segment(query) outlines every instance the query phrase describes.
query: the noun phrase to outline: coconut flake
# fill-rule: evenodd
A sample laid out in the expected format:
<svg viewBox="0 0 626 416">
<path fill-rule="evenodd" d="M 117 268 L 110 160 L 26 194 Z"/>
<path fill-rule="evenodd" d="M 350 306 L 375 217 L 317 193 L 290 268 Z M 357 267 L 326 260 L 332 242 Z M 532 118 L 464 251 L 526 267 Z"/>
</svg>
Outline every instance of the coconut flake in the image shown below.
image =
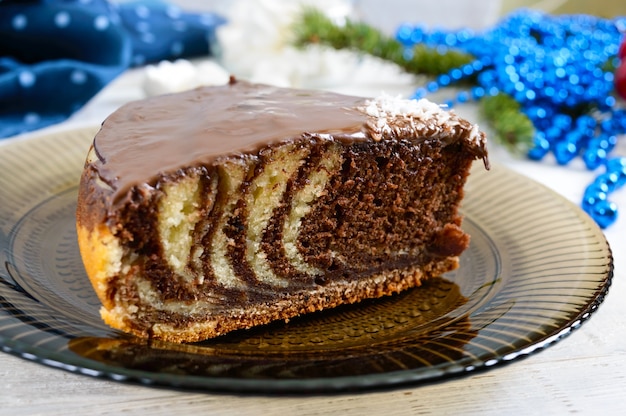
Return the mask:
<svg viewBox="0 0 626 416">
<path fill-rule="evenodd" d="M 415 132 L 423 134 L 427 131 L 429 136 L 436 138 L 440 137 L 461 124 L 461 119 L 452 111 L 444 109 L 439 105 L 426 99 L 406 99 L 399 97 L 394 97 L 387 94 L 382 94 L 374 99 L 365 101 L 365 106 L 358 109 L 373 119 L 368 124 L 374 131 L 374 139 L 379 139 L 384 135 L 391 132 L 397 124 L 408 123 Z M 477 144 L 484 140 L 483 136 L 479 129 L 478 125 L 474 124 L 469 129 L 468 140 Z"/>
</svg>

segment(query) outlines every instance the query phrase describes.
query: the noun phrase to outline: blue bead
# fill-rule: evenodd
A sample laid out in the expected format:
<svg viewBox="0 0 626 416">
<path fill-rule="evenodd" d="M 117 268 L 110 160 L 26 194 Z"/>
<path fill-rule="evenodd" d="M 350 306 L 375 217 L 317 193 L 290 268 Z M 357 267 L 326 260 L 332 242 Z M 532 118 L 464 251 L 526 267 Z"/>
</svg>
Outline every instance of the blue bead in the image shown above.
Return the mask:
<svg viewBox="0 0 626 416">
<path fill-rule="evenodd" d="M 439 89 L 439 85 L 437 82 L 431 81 L 426 86 L 426 90 L 429 92 L 435 92 Z"/>
<path fill-rule="evenodd" d="M 495 79 L 493 71 L 484 71 L 479 74 L 477 80 L 480 86 L 488 86 L 492 84 L 493 84 L 494 79 Z"/>
<path fill-rule="evenodd" d="M 574 142 L 567 141 L 557 142 L 554 151 L 555 156 L 557 163 L 561 165 L 565 165 L 569 163 L 577 154 L 578 148 Z"/>
<path fill-rule="evenodd" d="M 606 168 L 607 172 L 617 172 L 622 171 L 625 167 L 626 169 L 626 157 L 615 157 L 617 158 L 613 158 L 606 161 Z"/>
<path fill-rule="evenodd" d="M 614 129 L 613 120 L 614 119 L 604 119 L 606 120 L 602 120 L 600 124 L 600 127 L 602 131 L 608 134 L 612 133 L 613 129 Z"/>
<path fill-rule="evenodd" d="M 545 108 L 536 106 L 532 106 L 534 107 L 529 107 L 526 112 L 527 116 L 533 120 L 540 119 L 545 119 L 547 114 Z"/>
<path fill-rule="evenodd" d="M 577 130 L 572 130 L 567 132 L 565 136 L 565 140 L 567 143 L 571 143 L 577 146 L 581 143 L 582 140 L 584 135 L 582 131 L 575 129 Z"/>
<path fill-rule="evenodd" d="M 450 76 L 446 74 L 441 74 L 437 79 L 438 84 L 441 86 L 447 86 L 449 85 L 451 81 L 451 77 Z"/>
<path fill-rule="evenodd" d="M 491 96 L 495 96 L 499 94 L 500 92 L 500 90 L 495 86 L 493 86 L 489 88 L 488 87 L 487 94 Z"/>
<path fill-rule="evenodd" d="M 527 156 L 529 159 L 538 161 L 543 159 L 547 153 L 547 151 L 541 147 L 540 147 L 536 145 L 527 151 Z"/>
<path fill-rule="evenodd" d="M 479 71 L 483 69 L 484 65 L 483 61 L 479 60 L 475 60 L 472 64 L 472 65 L 474 72 Z"/>
<path fill-rule="evenodd" d="M 427 95 L 428 91 L 424 88 L 418 88 L 410 98 L 413 99 L 419 99 L 423 98 Z"/>
<path fill-rule="evenodd" d="M 546 138 L 544 132 L 537 132 L 533 140 L 534 145 L 528 152 L 528 157 L 533 160 L 541 160 L 548 152 L 550 148 L 550 142 Z"/>
<path fill-rule="evenodd" d="M 593 147 L 594 148 L 587 148 L 583 155 L 583 160 L 588 170 L 594 170 L 603 164 L 606 160 L 607 154 L 605 149 Z"/>
<path fill-rule="evenodd" d="M 493 58 L 489 55 L 485 55 L 487 56 L 482 56 L 480 60 L 482 62 L 483 66 L 488 66 L 492 64 L 493 62 Z"/>
<path fill-rule="evenodd" d="M 473 37 L 473 32 L 469 29 L 462 29 L 456 34 L 457 40 L 460 44 L 469 40 Z"/>
<path fill-rule="evenodd" d="M 603 200 L 594 205 L 589 213 L 590 215 L 601 228 L 604 229 L 608 227 L 614 223 L 617 219 L 618 215 L 618 208 L 616 204 L 607 200 Z"/>
<path fill-rule="evenodd" d="M 555 142 L 559 140 L 563 134 L 562 130 L 556 126 L 551 126 L 546 130 L 545 134 L 547 139 L 551 142 Z"/>
<path fill-rule="evenodd" d="M 410 37 L 410 44 L 413 45 L 417 44 L 422 42 L 424 38 L 424 32 L 422 28 L 418 27 L 414 27 Z"/>
<path fill-rule="evenodd" d="M 484 88 L 480 87 L 473 87 L 471 90 L 472 98 L 475 100 L 477 100 L 485 96 L 485 92 Z"/>
<path fill-rule="evenodd" d="M 586 191 L 583 196 L 582 205 L 584 211 L 590 213 L 595 205 L 602 201 L 607 199 L 607 192 L 602 192 L 598 190 L 591 191 Z"/>
<path fill-rule="evenodd" d="M 606 96 L 603 101 L 600 102 L 600 108 L 607 107 L 605 108 L 610 108 L 616 105 L 616 101 L 615 97 L 611 96 Z"/>
<path fill-rule="evenodd" d="M 461 70 L 465 76 L 467 76 L 472 75 L 475 71 L 473 64 L 465 64 L 461 69 Z"/>
<path fill-rule="evenodd" d="M 459 80 L 463 77 L 463 73 L 460 69 L 456 68 L 457 69 L 453 69 L 449 74 L 451 78 L 455 80 Z"/>
<path fill-rule="evenodd" d="M 596 178 L 594 182 L 599 185 L 607 185 L 609 193 L 615 191 L 619 186 L 620 180 L 619 173 L 610 171 L 612 172 L 607 172 L 600 175 Z"/>
<path fill-rule="evenodd" d="M 607 153 L 611 151 L 615 146 L 617 143 L 617 137 L 614 135 L 601 135 L 597 140 L 597 146 L 600 148 L 604 149 L 608 152 Z"/>
<path fill-rule="evenodd" d="M 572 120 L 571 116 L 564 114 L 556 114 L 553 118 L 553 122 L 556 127 L 562 130 L 568 130 L 571 128 L 572 124 Z"/>
<path fill-rule="evenodd" d="M 605 195 L 604 200 L 609 192 L 609 187 L 604 183 L 598 183 L 594 181 L 590 185 L 589 184 L 585 190 L 584 195 L 595 196 L 599 194 L 605 194 Z"/>
<path fill-rule="evenodd" d="M 404 25 L 400 25 L 396 32 L 396 38 L 398 41 L 406 46 L 410 46 L 414 44 L 413 43 L 411 39 L 411 34 L 412 36 L 413 29 L 410 25 L 406 24 L 402 24 Z"/>
<path fill-rule="evenodd" d="M 626 157 L 618 157 L 610 159 L 606 163 L 606 171 L 605 175 L 609 175 L 611 182 L 615 182 L 615 189 L 620 189 L 626 185 Z"/>
<path fill-rule="evenodd" d="M 531 101 L 535 99 L 536 98 L 536 94 L 535 91 L 531 90 L 526 90 L 525 94 L 525 98 L 529 101 Z"/>
<path fill-rule="evenodd" d="M 464 103 L 468 101 L 470 97 L 469 93 L 466 91 L 462 91 L 457 94 L 457 101 L 460 103 Z"/>
<path fill-rule="evenodd" d="M 576 119 L 576 126 L 580 128 L 595 128 L 597 124 L 596 120 L 591 116 L 587 115 L 582 115 Z"/>
<path fill-rule="evenodd" d="M 457 38 L 455 34 L 450 33 L 445 36 L 445 38 L 444 43 L 449 46 L 453 46 L 456 45 L 457 41 Z"/>
<path fill-rule="evenodd" d="M 618 128 L 620 128 L 625 131 L 626 131 L 626 110 L 619 109 L 614 111 L 613 111 L 612 115 L 613 117 L 612 118 Z"/>
<path fill-rule="evenodd" d="M 626 168 L 623 168 L 621 171 L 615 172 L 618 176 L 616 189 L 619 189 L 625 186 L 626 184 Z"/>
</svg>

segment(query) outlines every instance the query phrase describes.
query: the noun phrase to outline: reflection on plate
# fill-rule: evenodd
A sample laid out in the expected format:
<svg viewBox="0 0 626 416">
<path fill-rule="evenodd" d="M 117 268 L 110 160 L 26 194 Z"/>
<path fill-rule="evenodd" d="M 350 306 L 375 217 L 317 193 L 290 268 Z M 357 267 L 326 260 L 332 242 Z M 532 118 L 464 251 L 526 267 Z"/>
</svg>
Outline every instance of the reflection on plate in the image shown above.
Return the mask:
<svg viewBox="0 0 626 416">
<path fill-rule="evenodd" d="M 0 148 L 0 341 L 2 350 L 34 361 L 75 372 L 118 380 L 177 387 L 256 392 L 293 392 L 336 391 L 430 381 L 483 369 L 524 357 L 557 342 L 590 317 L 606 295 L 612 275 L 612 255 L 603 234 L 582 211 L 548 189 L 500 166 L 487 172 L 477 166 L 470 177 L 464 202 L 465 228 L 473 238 L 469 249 L 462 255 L 460 268 L 415 290 L 392 297 L 339 308 L 191 345 L 182 345 L 134 339 L 106 327 L 98 316 L 99 303 L 83 270 L 75 239 L 74 214 L 78 179 L 94 129 L 83 129 L 11 144 Z"/>
</svg>

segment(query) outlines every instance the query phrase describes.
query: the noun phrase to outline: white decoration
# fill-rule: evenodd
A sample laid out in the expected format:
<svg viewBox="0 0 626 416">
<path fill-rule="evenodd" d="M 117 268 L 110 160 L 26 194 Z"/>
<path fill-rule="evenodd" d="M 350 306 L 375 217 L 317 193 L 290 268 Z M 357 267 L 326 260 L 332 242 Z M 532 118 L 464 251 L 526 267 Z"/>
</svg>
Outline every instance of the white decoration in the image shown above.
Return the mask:
<svg viewBox="0 0 626 416">
<path fill-rule="evenodd" d="M 294 24 L 306 7 L 313 7 L 324 12 L 334 21 L 340 24 L 349 16 L 354 16 L 352 2 L 337 0 L 314 1 L 310 0 L 239 0 L 232 3 L 227 14 L 228 23 L 217 30 L 218 43 L 221 50 L 220 63 L 235 76 L 249 81 L 283 87 L 321 89 L 363 96 L 375 96 L 384 91 L 399 91 L 410 92 L 416 84 L 415 76 L 408 74 L 396 65 L 365 54 L 347 50 L 338 50 L 318 45 L 309 45 L 303 48 L 293 46 Z"/>
<path fill-rule="evenodd" d="M 229 78 L 229 73 L 223 68 L 213 61 L 204 61 L 195 65 L 189 61 L 181 59 L 173 62 L 167 61 L 163 61 L 156 65 L 150 65 L 146 67 L 143 85 L 144 92 L 149 96 L 180 92 L 201 86 L 222 85 L 228 82 Z"/>
</svg>

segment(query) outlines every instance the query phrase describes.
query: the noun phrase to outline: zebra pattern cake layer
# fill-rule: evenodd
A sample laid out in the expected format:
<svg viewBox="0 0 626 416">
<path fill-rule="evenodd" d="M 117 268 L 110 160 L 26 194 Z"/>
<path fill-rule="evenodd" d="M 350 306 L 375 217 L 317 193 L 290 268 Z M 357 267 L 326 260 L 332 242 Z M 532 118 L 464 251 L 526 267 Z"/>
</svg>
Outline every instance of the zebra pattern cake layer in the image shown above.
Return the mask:
<svg viewBox="0 0 626 416">
<path fill-rule="evenodd" d="M 288 90 L 233 81 L 229 86 L 204 89 L 128 104 L 108 118 L 96 136 L 86 162 L 81 181 L 77 209 L 78 239 L 87 273 L 103 304 L 102 316 L 109 325 L 138 335 L 176 341 L 197 341 L 240 329 L 344 304 L 395 293 L 421 284 L 422 280 L 456 268 L 459 254 L 469 245 L 469 238 L 460 228 L 462 219 L 458 211 L 470 165 L 481 157 L 487 164 L 484 137 L 473 125 L 431 103 L 383 97 L 373 100 L 321 92 Z"/>
</svg>

